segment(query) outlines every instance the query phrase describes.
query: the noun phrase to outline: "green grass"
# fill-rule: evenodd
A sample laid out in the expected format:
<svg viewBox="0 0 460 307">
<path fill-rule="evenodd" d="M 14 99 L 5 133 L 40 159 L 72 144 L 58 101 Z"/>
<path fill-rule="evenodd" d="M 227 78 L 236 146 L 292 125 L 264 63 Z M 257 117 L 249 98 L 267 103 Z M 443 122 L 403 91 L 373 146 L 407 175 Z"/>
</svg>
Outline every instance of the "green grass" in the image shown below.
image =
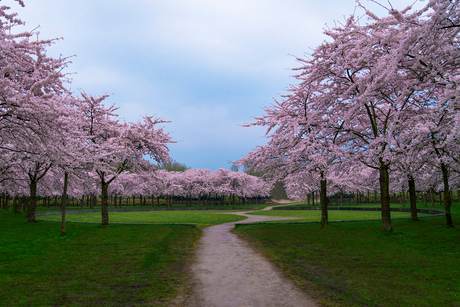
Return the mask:
<svg viewBox="0 0 460 307">
<path fill-rule="evenodd" d="M 215 209 L 219 211 L 228 211 L 229 206 L 227 205 L 223 207 L 221 206 L 207 206 L 203 205 L 200 207 L 196 206 L 188 207 L 185 205 L 173 204 L 170 209 L 183 209 L 187 210 L 191 208 L 192 209 L 204 208 L 211 209 Z M 144 206 L 134 205 L 136 206 L 128 205 L 124 205 L 120 208 L 119 207 L 115 208 L 112 206 L 108 206 L 109 210 L 113 209 L 168 209 L 165 204 L 163 204 L 158 207 L 156 205 L 152 207 L 153 206 Z M 248 210 L 246 208 L 256 209 L 257 210 L 262 209 L 268 206 L 272 206 L 273 204 L 249 204 L 242 206 L 236 205 L 232 208 L 236 210 L 240 210 L 241 207 L 244 210 Z M 101 206 L 99 205 L 92 208 L 88 207 L 85 205 L 82 209 L 81 206 L 67 206 L 66 210 L 69 211 L 92 210 L 97 211 L 101 211 Z M 59 211 L 60 213 L 60 207 L 55 208 L 53 204 L 49 207 L 37 206 L 36 208 L 36 212 Z M 222 208 L 226 210 L 218 210 Z"/>
<path fill-rule="evenodd" d="M 14 214 L 1 211 L 0 219 L 0 306 L 140 306 L 169 306 L 175 296 L 187 294 L 190 290 L 187 266 L 193 259 L 193 252 L 201 233 L 197 228 L 183 226 L 143 225 L 112 225 L 106 228 L 93 224 L 67 223 L 67 236 L 60 237 L 60 224 L 53 222 L 26 223 L 24 214 Z"/>
<path fill-rule="evenodd" d="M 273 222 L 321 222 L 321 210 L 271 210 L 269 211 L 259 211 L 250 213 L 248 214 L 255 215 L 280 216 L 285 217 L 295 217 L 300 218 L 296 220 L 276 221 L 270 221 Z M 381 219 L 381 211 L 361 211 L 329 210 L 328 215 L 329 221 L 352 220 L 380 219 Z M 406 217 L 410 217 L 410 212 L 391 212 L 392 218 Z M 420 213 L 419 216 L 423 216 Z"/>
<path fill-rule="evenodd" d="M 345 203 L 344 202 L 343 207 L 375 207 L 379 208 L 381 207 L 380 203 L 376 204 L 377 203 L 362 203 L 358 204 L 354 203 Z M 435 203 L 435 207 L 432 207 L 431 203 L 429 203 L 427 207 L 425 207 L 423 202 L 419 201 L 417 203 L 417 209 L 438 209 L 442 210 L 445 206 L 439 206 L 439 203 Z M 392 208 L 403 208 L 410 209 L 410 205 L 409 203 L 404 206 L 400 203 L 391 203 L 390 206 Z M 312 205 L 310 202 L 310 206 L 306 203 L 302 203 L 300 204 L 290 205 L 289 207 L 312 207 Z M 329 207 L 339 207 L 341 206 L 336 206 L 335 201 L 334 199 L 334 202 L 329 203 Z M 320 207 L 320 203 L 316 202 L 314 206 L 315 207 Z"/>
<path fill-rule="evenodd" d="M 318 224 L 267 224 L 238 226 L 233 232 L 253 243 L 264 252 L 266 256 L 283 270 L 285 274 L 298 282 L 305 291 L 322 302 L 322 306 L 460 306 L 460 227 L 448 228 L 444 216 L 424 218 L 417 222 L 406 219 L 393 220 L 394 233 L 381 233 L 381 221 L 374 221 L 343 223 L 333 223 L 322 229 Z M 459 203 L 452 208 L 454 224 L 460 224 L 460 216 Z"/>
<path fill-rule="evenodd" d="M 224 214 L 230 212 L 241 212 L 237 210 L 235 211 L 211 210 L 199 210 L 195 211 L 152 211 L 130 212 L 109 212 L 109 222 L 128 223 L 197 223 L 199 228 L 201 228 L 222 223 L 238 221 L 246 219 L 246 217 L 230 214 Z M 92 222 L 101 223 L 101 212 L 97 213 L 79 213 L 66 215 L 66 221 L 75 221 Z M 37 219 L 56 220 L 61 220 L 61 215 L 51 215 L 49 216 L 38 216 Z"/>
</svg>

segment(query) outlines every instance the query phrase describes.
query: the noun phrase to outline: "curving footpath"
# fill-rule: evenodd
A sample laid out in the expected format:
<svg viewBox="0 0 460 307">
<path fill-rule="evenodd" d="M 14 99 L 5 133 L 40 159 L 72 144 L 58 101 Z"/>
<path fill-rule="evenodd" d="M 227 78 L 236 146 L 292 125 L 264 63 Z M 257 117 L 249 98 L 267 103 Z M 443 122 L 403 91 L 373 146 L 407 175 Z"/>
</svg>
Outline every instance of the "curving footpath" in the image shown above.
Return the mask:
<svg viewBox="0 0 460 307">
<path fill-rule="evenodd" d="M 288 279 L 271 263 L 267 260 L 257 251 L 229 231 L 234 228 L 235 222 L 208 227 L 204 229 L 200 244 L 196 254 L 197 259 L 192 266 L 192 272 L 195 278 L 195 297 L 188 302 L 188 306 L 204 306 L 209 307 L 213 306 L 226 307 L 239 306 L 317 306 L 316 302 L 300 290 L 292 281 Z M 288 219 L 284 217 L 260 216 L 246 215 L 247 211 L 235 214 L 245 216 L 249 219 L 237 223 L 251 223 L 261 221 Z M 270 206 L 263 210 L 271 210 Z"/>
</svg>

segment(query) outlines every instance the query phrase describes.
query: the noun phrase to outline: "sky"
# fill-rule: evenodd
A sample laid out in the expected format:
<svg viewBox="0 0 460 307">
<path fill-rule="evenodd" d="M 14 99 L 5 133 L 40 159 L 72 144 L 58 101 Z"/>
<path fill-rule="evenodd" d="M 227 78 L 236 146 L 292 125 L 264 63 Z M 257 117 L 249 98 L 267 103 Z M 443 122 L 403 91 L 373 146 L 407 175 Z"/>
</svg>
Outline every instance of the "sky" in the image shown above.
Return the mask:
<svg viewBox="0 0 460 307">
<path fill-rule="evenodd" d="M 65 71 L 71 80 L 67 86 L 76 96 L 82 91 L 94 96 L 109 95 L 104 104 L 119 106 L 118 112 L 120 121 L 136 122 L 146 115 L 155 115 L 171 122 L 164 125 L 164 129 L 177 143 L 169 145 L 171 159 L 193 168 L 205 168 L 214 170 L 231 167 L 231 161 L 238 160 L 258 146 L 266 143 L 264 127 L 241 127 L 264 114 L 264 109 L 285 93 L 290 84 L 296 84 L 292 68 L 300 66 L 295 57 L 303 57 L 326 39 L 323 30 L 334 25 L 355 12 L 355 16 L 363 16 L 364 12 L 354 0 L 119 0 L 24 0 L 24 9 L 12 0 L 1 0 L 0 5 L 9 5 L 26 24 L 20 31 L 38 29 L 40 39 L 63 38 L 48 48 L 48 55 L 70 57 L 71 63 Z M 374 3 L 364 0 L 363 5 L 383 17 L 385 10 Z M 395 0 L 390 3 L 397 9 L 403 9 L 415 0 Z M 389 6 L 387 1 L 381 1 L 385 6 Z"/>
</svg>

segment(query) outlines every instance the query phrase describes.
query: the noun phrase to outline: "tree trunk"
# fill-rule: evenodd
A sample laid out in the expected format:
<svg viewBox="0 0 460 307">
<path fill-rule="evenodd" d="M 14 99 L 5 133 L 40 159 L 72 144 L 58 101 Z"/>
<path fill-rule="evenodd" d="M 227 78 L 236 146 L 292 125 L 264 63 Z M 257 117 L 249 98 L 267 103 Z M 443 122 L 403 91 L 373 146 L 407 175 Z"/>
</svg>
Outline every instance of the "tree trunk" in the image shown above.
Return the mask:
<svg viewBox="0 0 460 307">
<path fill-rule="evenodd" d="M 35 222 L 35 212 L 37 204 L 36 191 L 37 187 L 37 183 L 34 181 L 33 180 L 30 184 L 30 201 L 27 212 L 26 217 L 28 222 Z"/>
<path fill-rule="evenodd" d="M 411 217 L 412 221 L 418 221 L 417 212 L 417 201 L 415 185 L 415 181 L 413 177 L 409 175 L 408 182 L 409 187 L 410 201 Z"/>
<path fill-rule="evenodd" d="M 374 190 L 374 204 L 377 204 L 377 190 Z"/>
<path fill-rule="evenodd" d="M 428 194 L 429 196 L 428 192 L 427 192 L 423 193 L 424 208 L 425 207 L 429 206 L 428 205 Z"/>
<path fill-rule="evenodd" d="M 405 207 L 406 207 L 407 204 L 405 191 L 402 191 L 401 194 L 402 206 Z"/>
<path fill-rule="evenodd" d="M 447 226 L 449 227 L 453 227 L 453 224 L 451 212 L 451 200 L 449 186 L 449 177 L 448 170 L 445 164 L 441 162 L 441 168 L 443 176 L 444 192 L 444 206 L 446 214 L 446 218 Z"/>
<path fill-rule="evenodd" d="M 327 197 L 327 179 L 322 179 L 320 182 L 321 188 L 320 193 L 321 213 L 321 227 L 325 227 L 328 223 L 328 206 L 329 200 Z M 323 178 L 323 173 L 321 176 Z"/>
<path fill-rule="evenodd" d="M 66 171 L 64 174 L 64 184 L 62 197 L 61 206 L 61 236 L 65 236 L 66 234 L 66 227 L 65 223 L 66 219 L 66 205 L 67 195 L 68 179 L 68 175 Z"/>
<path fill-rule="evenodd" d="M 109 225 L 108 206 L 108 183 L 106 183 L 102 178 L 101 183 L 102 188 L 101 193 L 101 210 L 102 220 L 102 224 L 104 227 Z"/>
<path fill-rule="evenodd" d="M 21 205 L 20 200 L 18 196 L 16 196 L 13 200 L 13 209 L 14 213 L 21 213 Z"/>
<path fill-rule="evenodd" d="M 340 206 L 343 206 L 343 193 L 341 190 L 340 195 Z"/>
<path fill-rule="evenodd" d="M 22 196 L 21 198 L 22 210 L 23 212 L 28 210 L 28 203 L 27 198 L 26 196 Z"/>
<path fill-rule="evenodd" d="M 389 180 L 388 167 L 383 161 L 380 157 L 380 169 L 379 167 L 380 174 L 379 179 L 380 183 L 381 201 L 382 226 L 382 232 L 389 232 L 393 231 L 391 222 L 390 203 Z"/>
</svg>

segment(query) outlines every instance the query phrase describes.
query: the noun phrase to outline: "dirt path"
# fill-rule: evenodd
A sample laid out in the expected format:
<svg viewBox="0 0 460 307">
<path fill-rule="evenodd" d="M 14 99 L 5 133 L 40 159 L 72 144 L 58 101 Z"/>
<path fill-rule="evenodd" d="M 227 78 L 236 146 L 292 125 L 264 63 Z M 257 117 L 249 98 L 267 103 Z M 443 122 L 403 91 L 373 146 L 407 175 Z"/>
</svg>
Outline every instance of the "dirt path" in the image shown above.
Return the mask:
<svg viewBox="0 0 460 307">
<path fill-rule="evenodd" d="M 267 260 L 257 251 L 229 231 L 234 228 L 234 222 L 205 228 L 197 253 L 197 259 L 191 269 L 195 279 L 195 296 L 191 305 L 208 307 L 215 306 L 223 307 L 238 306 L 317 306 L 314 301 L 298 289 L 292 281 L 284 277 L 280 270 Z M 249 217 L 248 219 L 237 223 L 248 223 L 273 220 L 286 219 L 281 217 L 246 215 L 245 213 L 235 213 Z"/>
</svg>

